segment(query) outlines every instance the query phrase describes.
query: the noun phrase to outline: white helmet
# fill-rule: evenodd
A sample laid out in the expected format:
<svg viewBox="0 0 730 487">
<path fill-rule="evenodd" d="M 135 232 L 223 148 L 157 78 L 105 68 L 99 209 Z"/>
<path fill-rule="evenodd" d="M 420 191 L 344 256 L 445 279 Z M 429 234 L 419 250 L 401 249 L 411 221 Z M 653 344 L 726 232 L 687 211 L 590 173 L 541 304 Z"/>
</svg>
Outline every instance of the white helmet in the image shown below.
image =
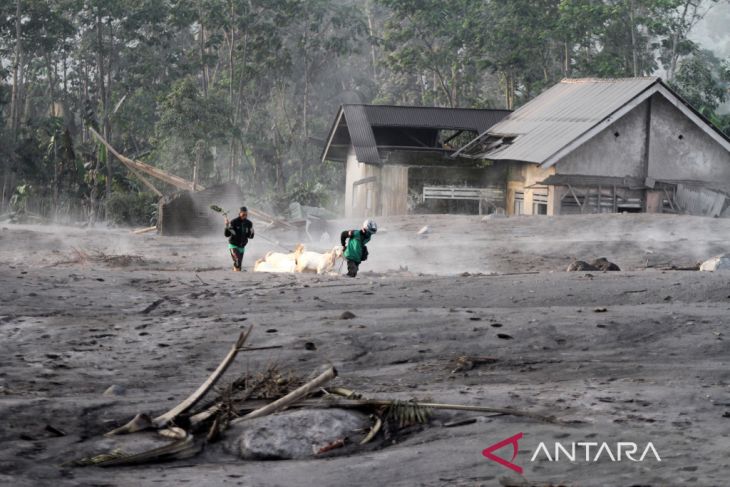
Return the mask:
<svg viewBox="0 0 730 487">
<path fill-rule="evenodd" d="M 375 221 L 370 219 L 368 219 L 363 222 L 362 228 L 373 234 L 377 232 L 377 225 Z"/>
</svg>

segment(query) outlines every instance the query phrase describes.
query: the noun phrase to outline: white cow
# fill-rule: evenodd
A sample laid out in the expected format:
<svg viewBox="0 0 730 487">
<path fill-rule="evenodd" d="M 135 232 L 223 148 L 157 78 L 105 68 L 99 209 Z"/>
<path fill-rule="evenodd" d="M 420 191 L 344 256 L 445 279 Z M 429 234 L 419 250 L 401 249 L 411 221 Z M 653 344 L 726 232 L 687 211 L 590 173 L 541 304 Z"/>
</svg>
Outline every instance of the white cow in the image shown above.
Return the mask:
<svg viewBox="0 0 730 487">
<path fill-rule="evenodd" d="M 343 251 L 341 246 L 337 245 L 328 252 L 322 253 L 310 251 L 302 251 L 296 260 L 296 265 L 295 270 L 300 273 L 305 272 L 315 272 L 318 274 L 324 274 L 333 271 L 337 259 L 342 257 Z"/>
<path fill-rule="evenodd" d="M 254 272 L 273 272 L 278 273 L 295 272 L 297 260 L 304 250 L 304 246 L 300 243 L 296 248 L 294 252 L 289 253 L 273 252 L 268 252 L 265 257 L 256 261 L 254 267 Z"/>
</svg>

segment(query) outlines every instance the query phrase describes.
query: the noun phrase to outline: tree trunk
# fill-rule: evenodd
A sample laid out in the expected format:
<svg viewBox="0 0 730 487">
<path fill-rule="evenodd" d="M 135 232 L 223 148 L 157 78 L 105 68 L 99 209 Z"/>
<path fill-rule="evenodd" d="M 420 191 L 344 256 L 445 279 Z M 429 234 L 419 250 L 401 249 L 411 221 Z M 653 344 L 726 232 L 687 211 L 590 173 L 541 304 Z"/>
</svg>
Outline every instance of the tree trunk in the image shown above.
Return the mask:
<svg viewBox="0 0 730 487">
<path fill-rule="evenodd" d="M 367 1 L 365 6 L 368 25 L 368 32 L 371 38 L 375 38 L 373 25 L 372 8 L 372 1 Z M 375 43 L 370 41 L 370 49 L 371 59 L 373 74 L 373 80 L 377 85 L 378 77 L 377 64 L 376 60 Z"/>
<path fill-rule="evenodd" d="M 16 33 L 15 52 L 12 71 L 13 84 L 11 96 L 10 115 L 8 122 L 10 131 L 11 149 L 13 153 L 12 158 L 15 159 L 15 143 L 17 142 L 19 102 L 19 87 L 20 77 L 19 73 L 20 69 L 22 56 L 20 15 L 21 13 L 21 0 L 16 0 L 16 12 L 15 25 Z M 9 194 L 10 174 L 10 161 L 3 159 L 3 175 L 2 188 L 0 192 L 0 209 L 4 209 L 6 198 Z"/>
<path fill-rule="evenodd" d="M 19 124 L 19 107 L 20 83 L 21 75 L 20 73 L 22 61 L 21 28 L 21 0 L 16 0 L 16 17 L 15 21 L 16 35 L 15 55 L 13 65 L 13 85 L 11 97 L 10 117 L 11 141 L 17 142 L 17 132 Z"/>
<path fill-rule="evenodd" d="M 204 97 L 207 98 L 208 90 L 208 67 L 206 58 L 205 47 L 205 29 L 203 24 L 203 20 L 202 9 L 199 12 L 199 46 L 201 63 L 202 71 L 202 89 Z"/>
<path fill-rule="evenodd" d="M 106 81 L 104 65 L 103 46 L 103 40 L 102 23 L 100 11 L 97 8 L 96 17 L 97 53 L 97 78 L 99 93 L 99 100 L 101 108 L 101 118 L 100 122 L 102 135 L 105 139 L 111 143 L 108 124 L 108 114 Z M 112 174 L 110 157 L 106 157 L 106 173 L 107 177 L 105 183 L 105 193 L 108 198 L 111 193 L 111 178 Z"/>
<path fill-rule="evenodd" d="M 636 77 L 638 76 L 638 57 L 637 52 L 636 31 L 634 9 L 635 11 L 635 1 L 631 0 L 629 3 L 629 15 L 631 36 L 632 54 L 632 66 L 633 76 Z"/>
<path fill-rule="evenodd" d="M 236 124 L 237 112 L 236 106 L 233 101 L 233 89 L 235 80 L 234 69 L 234 61 L 235 41 L 236 31 L 235 27 L 231 27 L 229 35 L 229 50 L 228 54 L 229 80 L 229 105 L 231 109 L 231 124 L 233 128 Z M 231 134 L 229 142 L 229 154 L 228 181 L 233 181 L 235 169 L 236 151 L 236 143 L 234 134 Z M 234 11 L 232 1 L 230 4 L 230 18 L 234 19 Z"/>
<path fill-rule="evenodd" d="M 670 65 L 667 74 L 667 80 L 671 82 L 674 78 L 679 55 L 677 52 L 680 35 L 684 36 L 683 31 L 686 15 L 692 0 L 687 0 L 684 5 L 682 14 L 680 18 L 679 24 L 676 28 L 672 36 L 672 46 L 670 54 Z"/>
</svg>

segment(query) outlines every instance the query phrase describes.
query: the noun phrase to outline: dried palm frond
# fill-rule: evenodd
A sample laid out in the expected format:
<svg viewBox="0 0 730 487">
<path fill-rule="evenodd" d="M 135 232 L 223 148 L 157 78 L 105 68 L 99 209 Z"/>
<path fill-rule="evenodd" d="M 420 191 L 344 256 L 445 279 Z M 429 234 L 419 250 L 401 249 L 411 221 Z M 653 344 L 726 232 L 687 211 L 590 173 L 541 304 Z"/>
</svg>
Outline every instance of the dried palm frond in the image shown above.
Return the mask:
<svg viewBox="0 0 730 487">
<path fill-rule="evenodd" d="M 108 453 L 99 454 L 94 456 L 86 457 L 63 464 L 65 466 L 90 466 L 97 465 L 113 460 L 130 456 L 124 452 L 120 449 L 116 449 Z"/>
<path fill-rule="evenodd" d="M 432 413 L 432 409 L 418 404 L 415 400 L 407 401 L 394 400 L 391 404 L 386 407 L 385 416 L 386 420 L 397 423 L 401 428 L 416 424 L 424 424 L 428 422 Z"/>
<path fill-rule="evenodd" d="M 334 387 L 328 389 L 327 392 L 337 395 L 341 396 L 347 399 L 363 399 L 363 395 L 349 389 L 342 387 Z"/>
</svg>

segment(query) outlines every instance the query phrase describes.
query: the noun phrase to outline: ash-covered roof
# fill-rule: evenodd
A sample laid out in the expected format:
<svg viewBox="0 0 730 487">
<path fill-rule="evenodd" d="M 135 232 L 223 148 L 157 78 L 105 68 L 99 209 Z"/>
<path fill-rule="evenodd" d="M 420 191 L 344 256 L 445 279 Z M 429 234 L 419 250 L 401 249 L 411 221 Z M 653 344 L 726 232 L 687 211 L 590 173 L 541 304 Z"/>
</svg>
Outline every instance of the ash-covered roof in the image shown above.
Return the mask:
<svg viewBox="0 0 730 487">
<path fill-rule="evenodd" d="M 565 79 L 513 112 L 500 122 L 491 127 L 458 151 L 456 155 L 466 155 L 494 160 L 507 160 L 533 162 L 548 167 L 554 164 L 558 159 L 590 138 L 655 93 L 659 93 L 675 105 L 711 136 L 726 147 L 730 146 L 728 139 L 704 117 L 656 77 L 618 79 Z"/>
</svg>

